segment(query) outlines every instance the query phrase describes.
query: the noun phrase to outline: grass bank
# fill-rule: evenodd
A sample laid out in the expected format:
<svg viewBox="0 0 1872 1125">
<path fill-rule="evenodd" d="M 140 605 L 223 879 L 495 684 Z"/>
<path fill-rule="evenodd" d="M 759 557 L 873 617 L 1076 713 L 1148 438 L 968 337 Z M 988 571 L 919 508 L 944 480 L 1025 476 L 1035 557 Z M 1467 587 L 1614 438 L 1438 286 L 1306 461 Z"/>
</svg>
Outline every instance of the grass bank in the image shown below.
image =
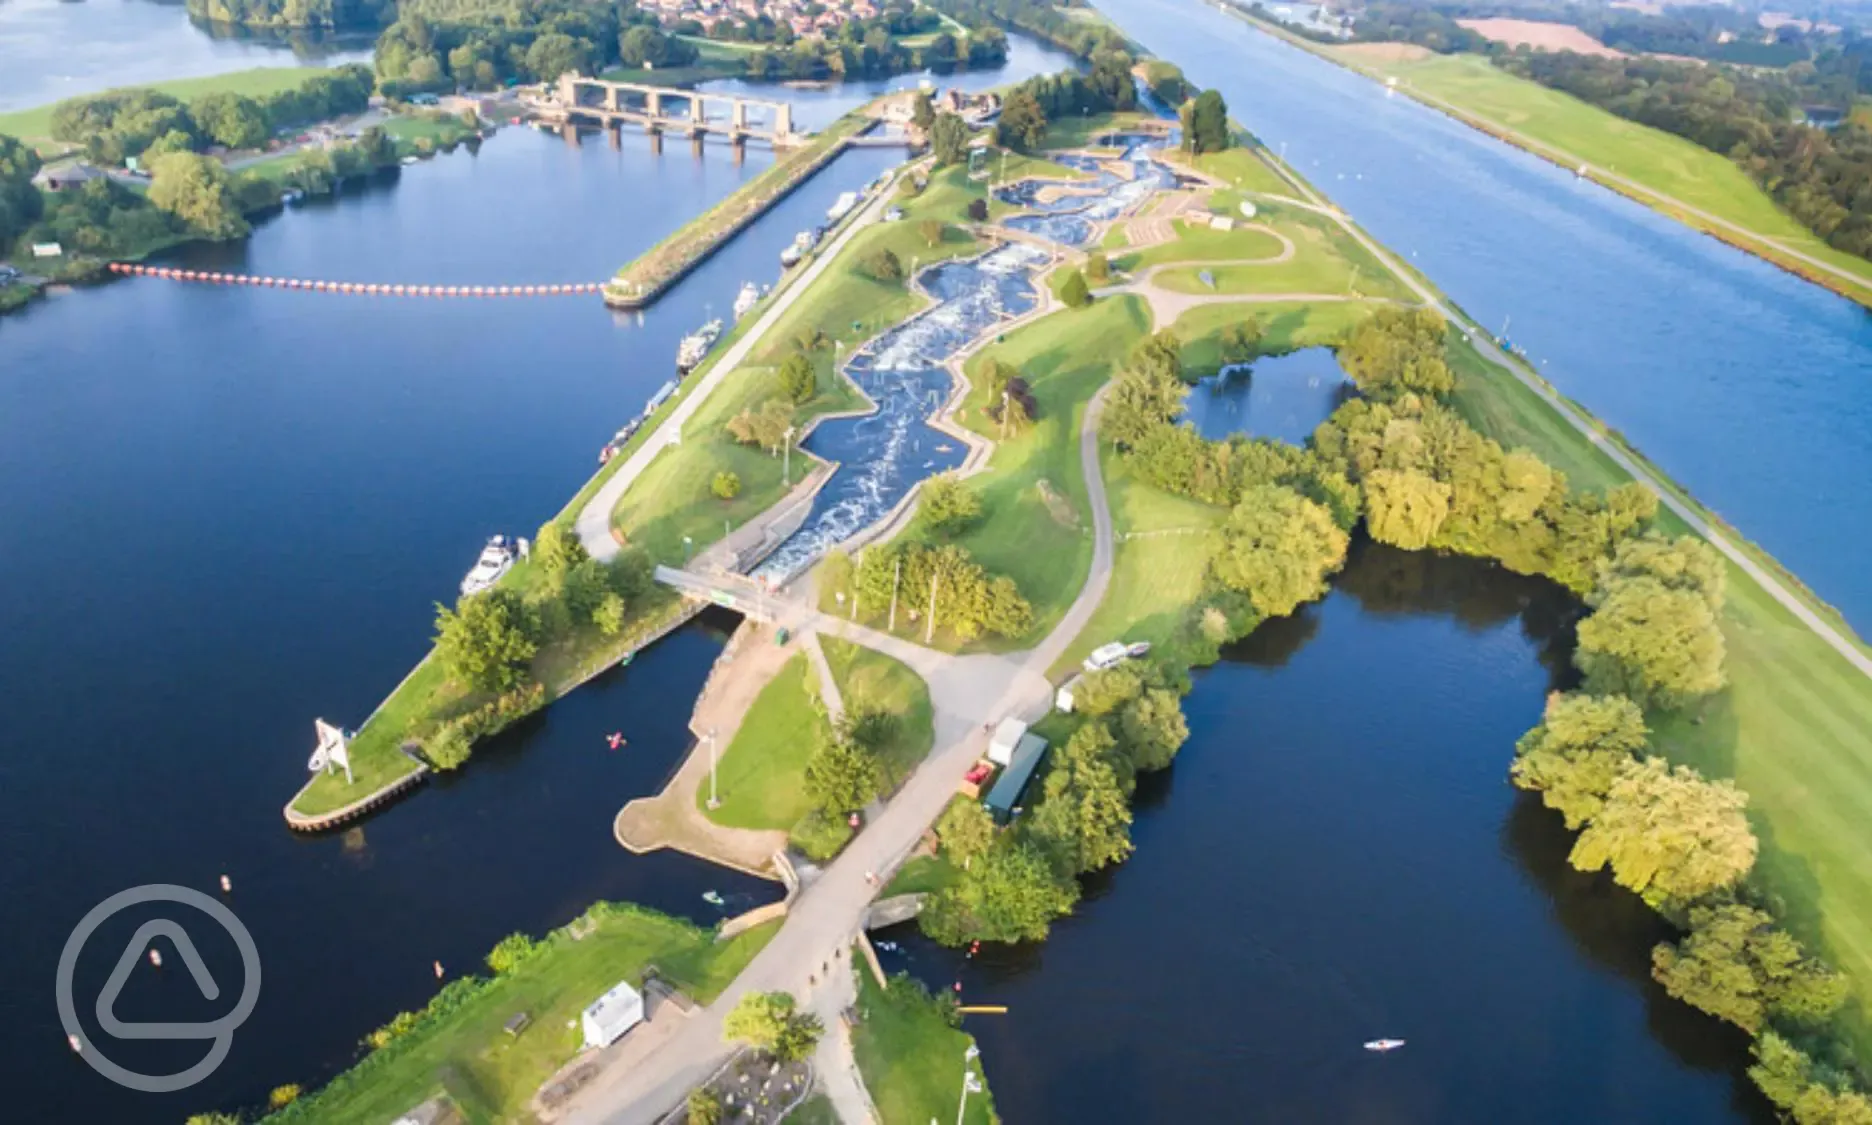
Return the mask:
<svg viewBox="0 0 1872 1125">
<path fill-rule="evenodd" d="M 489 978 L 467 978 L 451 982 L 410 1026 L 322 1088 L 265 1119 L 270 1125 L 296 1125 L 303 1122 L 388 1122 L 438 1093 L 445 1093 L 474 1121 L 530 1120 L 529 1103 L 538 1087 L 582 1047 L 578 1014 L 607 989 L 623 980 L 640 989 L 649 970 L 699 1003 L 711 1002 L 777 932 L 777 921 L 717 944 L 711 931 L 634 905 L 600 903 L 572 924 L 542 938 L 537 950 L 508 972 Z M 507 1034 L 504 1023 L 523 1012 L 530 1021 L 518 1034 Z"/>
<path fill-rule="evenodd" d="M 884 1125 L 924 1125 L 929 1121 L 957 1121 L 965 1066 L 982 1078 L 983 1091 L 968 1095 L 965 1115 L 960 1120 L 968 1125 L 993 1125 L 999 1121 L 979 1060 L 965 1061 L 965 1051 L 975 1044 L 972 1036 L 947 1022 L 938 1003 L 909 976 L 894 977 L 888 989 L 879 987 L 869 972 L 858 967 L 860 1021 L 853 1031 L 853 1048 L 860 1071 Z"/>
<path fill-rule="evenodd" d="M 311 77 L 334 73 L 329 67 L 262 67 L 211 76 L 149 83 L 97 92 L 106 93 L 127 89 L 153 89 L 185 101 L 215 93 L 232 93 L 258 98 L 296 88 Z M 51 133 L 52 115 L 59 102 L 23 110 L 0 114 L 0 132 L 33 143 L 42 153 L 63 151 L 72 146 L 53 140 Z"/>
<path fill-rule="evenodd" d="M 833 676 L 848 711 L 870 711 L 891 717 L 889 734 L 876 749 L 884 771 L 887 793 L 902 785 L 934 746 L 933 709 L 926 683 L 910 667 L 885 654 L 839 638 L 824 636 L 820 640 Z"/>
<path fill-rule="evenodd" d="M 830 731 L 810 660 L 803 652 L 794 654 L 755 699 L 716 766 L 719 807 L 709 810 L 706 791 L 697 789 L 697 807 L 713 822 L 734 828 L 789 830 L 813 806 L 805 787 L 805 767 L 814 750 L 828 737 Z"/>
</svg>

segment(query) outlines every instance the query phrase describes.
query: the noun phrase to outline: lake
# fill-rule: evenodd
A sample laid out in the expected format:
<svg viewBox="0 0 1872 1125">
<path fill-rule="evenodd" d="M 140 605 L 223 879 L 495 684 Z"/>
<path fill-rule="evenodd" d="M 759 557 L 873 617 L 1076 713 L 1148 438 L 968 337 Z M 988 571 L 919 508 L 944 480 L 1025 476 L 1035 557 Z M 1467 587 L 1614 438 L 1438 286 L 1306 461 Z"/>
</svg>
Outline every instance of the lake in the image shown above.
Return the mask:
<svg viewBox="0 0 1872 1125">
<path fill-rule="evenodd" d="M 1331 348 L 1306 348 L 1283 355 L 1258 358 L 1250 364 L 1231 366 L 1191 387 L 1183 417 L 1205 438 L 1215 440 L 1238 434 L 1304 444 L 1317 426 L 1333 413 L 1352 387 Z"/>
<path fill-rule="evenodd" d="M 1572 836 L 1558 818 L 1506 780 L 1515 740 L 1539 719 L 1545 692 L 1566 686 L 1577 601 L 1547 581 L 1510 574 L 1489 562 L 1408 552 L 1360 541 L 1327 599 L 1265 625 L 1197 675 L 1184 705 L 1192 734 L 1169 772 L 1144 778 L 1135 800 L 1134 856 L 1086 882 L 1086 897 L 1043 945 L 989 946 L 972 962 L 897 927 L 905 954 L 884 956 L 888 972 L 907 967 L 938 990 L 962 983 L 962 1003 L 1009 1006 L 1007 1015 L 971 1017 L 1000 1113 L 1008 1121 L 1060 1121 L 1560 1125 L 1576 1122 L 1767 1124 L 1775 1119 L 1745 1078 L 1746 1036 L 1669 998 L 1648 979 L 1649 948 L 1671 932 L 1637 897 L 1566 866 Z M 1406 1039 L 1404 1049 L 1380 1057 L 1360 1046 L 1379 1037 Z"/>
</svg>

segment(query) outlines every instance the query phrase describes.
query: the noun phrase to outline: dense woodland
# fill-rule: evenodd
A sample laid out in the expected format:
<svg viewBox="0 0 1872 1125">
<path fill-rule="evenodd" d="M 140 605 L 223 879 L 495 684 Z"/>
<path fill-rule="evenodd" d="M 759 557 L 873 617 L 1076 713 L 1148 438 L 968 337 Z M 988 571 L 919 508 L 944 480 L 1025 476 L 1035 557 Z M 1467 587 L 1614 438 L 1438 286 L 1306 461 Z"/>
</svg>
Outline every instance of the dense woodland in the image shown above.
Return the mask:
<svg viewBox="0 0 1872 1125">
<path fill-rule="evenodd" d="M 930 6 L 967 25 L 998 23 L 1013 27 L 1088 60 L 1098 51 L 1108 49 L 1129 50 L 1131 46 L 1125 37 L 1100 19 L 1080 17 L 1070 13 L 1078 12 L 1090 15 L 1092 9 L 1078 0 L 1060 4 L 1047 3 L 1043 0 L 930 0 Z"/>
</svg>

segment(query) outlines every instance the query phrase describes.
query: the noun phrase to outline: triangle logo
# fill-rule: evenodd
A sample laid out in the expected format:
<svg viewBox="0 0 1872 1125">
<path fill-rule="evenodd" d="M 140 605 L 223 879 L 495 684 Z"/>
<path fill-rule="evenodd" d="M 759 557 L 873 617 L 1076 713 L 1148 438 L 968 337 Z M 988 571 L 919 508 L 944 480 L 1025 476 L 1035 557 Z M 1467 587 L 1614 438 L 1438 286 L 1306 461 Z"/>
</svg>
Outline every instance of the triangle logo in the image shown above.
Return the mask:
<svg viewBox="0 0 1872 1125">
<path fill-rule="evenodd" d="M 96 1002 L 96 1017 L 102 1029 L 113 1037 L 121 1039 L 216 1039 L 218 1029 L 212 1024 L 190 1023 L 126 1023 L 115 1016 L 114 1005 L 132 970 L 158 935 L 169 938 L 204 997 L 211 1001 L 219 998 L 221 991 L 190 937 L 180 924 L 170 919 L 153 919 L 137 929 L 119 958 Z"/>
</svg>

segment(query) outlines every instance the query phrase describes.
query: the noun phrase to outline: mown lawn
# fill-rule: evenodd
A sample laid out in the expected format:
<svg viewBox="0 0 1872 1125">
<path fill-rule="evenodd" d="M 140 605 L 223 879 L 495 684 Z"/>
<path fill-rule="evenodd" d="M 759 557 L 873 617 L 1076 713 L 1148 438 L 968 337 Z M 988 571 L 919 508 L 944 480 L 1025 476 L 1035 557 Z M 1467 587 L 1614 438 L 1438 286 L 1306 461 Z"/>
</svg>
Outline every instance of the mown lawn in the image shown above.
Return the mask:
<svg viewBox="0 0 1872 1125">
<path fill-rule="evenodd" d="M 1296 207 L 1272 205 L 1263 208 L 1255 221 L 1272 225 L 1295 243 L 1295 254 L 1288 261 L 1236 266 L 1221 265 L 1163 269 L 1154 275 L 1154 283 L 1165 290 L 1188 293 L 1309 294 L 1351 295 L 1407 299 L 1410 291 L 1358 244 L 1327 219 Z M 1180 241 L 1156 248 L 1158 261 L 1201 260 L 1206 252 L 1178 258 Z M 1214 287 L 1204 284 L 1198 275 L 1206 269 L 1213 277 Z M 1192 247 L 1203 248 L 1201 237 L 1190 239 Z"/>
<path fill-rule="evenodd" d="M 1268 232 L 1239 225 L 1228 231 L 1218 231 L 1205 224 L 1198 225 L 1179 218 L 1171 223 L 1178 236 L 1172 241 L 1153 245 L 1118 259 L 1114 264 L 1131 271 L 1162 263 L 1234 260 L 1263 261 L 1277 258 L 1283 248 L 1279 240 Z"/>
<path fill-rule="evenodd" d="M 862 1075 L 884 1125 L 923 1125 L 932 1120 L 946 1123 L 957 1120 L 965 1064 L 987 1083 L 979 1060 L 965 1063 L 965 1052 L 974 1042 L 972 1036 L 945 1023 L 930 997 L 907 980 L 896 980 L 890 989 L 880 988 L 868 970 L 858 968 L 860 1022 L 853 1032 L 853 1049 Z M 967 1096 L 965 1123 L 984 1125 L 997 1121 L 990 1089 Z"/>
<path fill-rule="evenodd" d="M 1293 187 L 1268 165 L 1255 148 L 1237 138 L 1237 144 L 1220 152 L 1193 156 L 1173 151 L 1168 158 L 1174 163 L 1190 167 L 1243 191 L 1274 194 L 1292 194 Z"/>
<path fill-rule="evenodd" d="M 1216 373 L 1223 365 L 1221 334 L 1225 327 L 1245 318 L 1253 318 L 1262 330 L 1260 349 L 1263 354 L 1280 354 L 1308 347 L 1337 345 L 1373 310 L 1370 304 L 1355 302 L 1260 302 L 1254 303 L 1204 305 L 1185 311 L 1170 327 L 1183 341 L 1182 363 L 1189 374 L 1200 377 Z"/>
<path fill-rule="evenodd" d="M 810 756 L 831 733 L 819 697 L 816 675 L 806 654 L 795 653 L 755 699 L 728 746 L 722 749 L 717 768 L 718 809 L 708 810 L 706 786 L 698 789 L 697 804 L 706 816 L 724 826 L 762 830 L 791 828 L 812 806 L 805 787 L 804 769 Z"/>
<path fill-rule="evenodd" d="M 894 721 L 889 737 L 877 750 L 884 768 L 886 792 L 895 791 L 933 748 L 933 711 L 926 683 L 914 670 L 883 653 L 837 638 L 823 635 L 819 639 L 848 711 L 867 710 L 891 716 Z"/>
<path fill-rule="evenodd" d="M 186 101 L 206 94 L 226 92 L 257 98 L 297 87 L 311 77 L 333 73 L 329 67 L 261 67 L 218 75 L 158 82 L 123 88 L 154 89 Z M 0 114 L 0 132 L 31 141 L 50 140 L 52 115 L 57 102 L 24 110 Z"/>
<path fill-rule="evenodd" d="M 1477 55 L 1435 55 L 1417 60 L 1386 60 L 1360 55 L 1357 67 L 1397 77 L 1400 82 L 1442 99 L 1486 121 L 1523 134 L 1579 160 L 1613 172 L 1758 233 L 1872 279 L 1872 263 L 1831 249 L 1784 211 L 1731 160 L 1669 133 L 1631 122 L 1571 96 L 1506 73 Z"/>
<path fill-rule="evenodd" d="M 593 930 L 576 940 L 570 926 L 546 937 L 543 951 L 479 989 L 459 1006 L 395 1040 L 328 1084 L 266 1120 L 281 1125 L 304 1122 L 387 1122 L 439 1092 L 447 1092 L 475 1122 L 528 1119 L 527 1105 L 539 1085 L 583 1045 L 577 1019 L 583 1008 L 621 980 L 641 988 L 645 969 L 651 966 L 697 1002 L 711 1002 L 779 929 L 777 921 L 753 930 L 718 944 L 711 931 L 636 906 L 601 904 L 586 916 L 597 920 Z M 514 1037 L 502 1025 L 517 1013 L 527 1013 L 531 1024 Z"/>
<path fill-rule="evenodd" d="M 1075 117 L 1068 116 L 1049 122 L 1042 148 L 1051 150 L 1081 148 L 1093 145 L 1103 134 L 1133 130 L 1146 123 L 1157 121 L 1152 115 L 1140 112 L 1124 112 Z"/>
</svg>

